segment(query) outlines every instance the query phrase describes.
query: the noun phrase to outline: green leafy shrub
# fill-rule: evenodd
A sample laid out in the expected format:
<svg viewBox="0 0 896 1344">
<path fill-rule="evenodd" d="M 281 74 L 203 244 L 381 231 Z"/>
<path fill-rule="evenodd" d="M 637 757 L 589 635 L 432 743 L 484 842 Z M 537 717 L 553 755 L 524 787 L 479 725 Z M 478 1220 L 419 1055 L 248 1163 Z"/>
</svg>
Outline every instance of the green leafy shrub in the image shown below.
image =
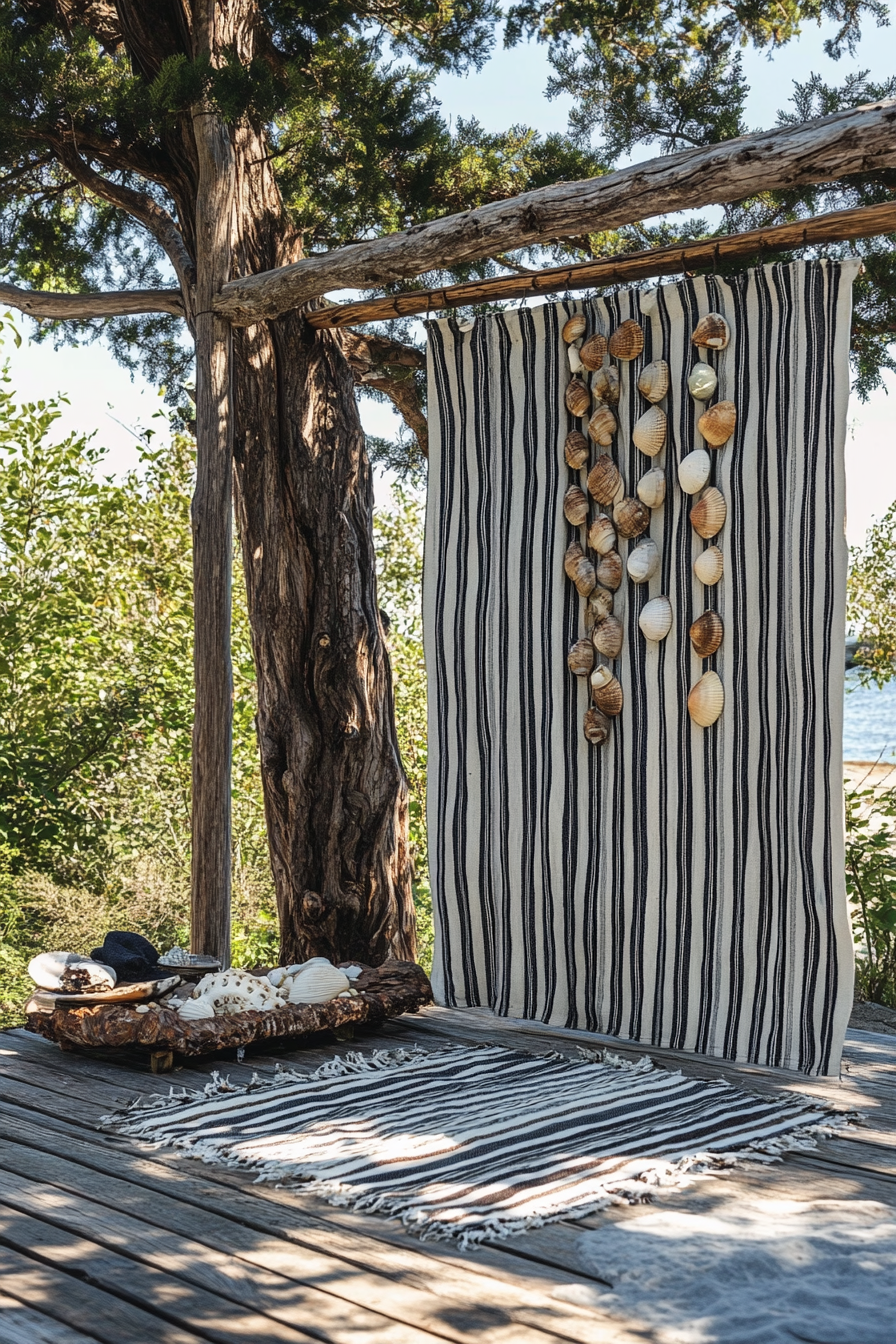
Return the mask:
<svg viewBox="0 0 896 1344">
<path fill-rule="evenodd" d="M 859 997 L 896 1008 L 896 788 L 852 787 L 847 780 L 845 793 L 846 815 L 846 871 L 847 889 L 853 905 L 853 923 L 857 952 L 857 993 Z"/>
</svg>

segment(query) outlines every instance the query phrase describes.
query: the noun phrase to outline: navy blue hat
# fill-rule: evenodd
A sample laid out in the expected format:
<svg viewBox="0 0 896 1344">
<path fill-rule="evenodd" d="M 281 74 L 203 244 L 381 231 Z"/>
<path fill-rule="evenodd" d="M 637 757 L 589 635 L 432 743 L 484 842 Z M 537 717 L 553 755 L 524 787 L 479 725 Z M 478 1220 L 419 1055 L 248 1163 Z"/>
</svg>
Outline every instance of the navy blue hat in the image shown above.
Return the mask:
<svg viewBox="0 0 896 1344">
<path fill-rule="evenodd" d="M 122 931 L 113 931 L 106 934 L 103 945 L 93 950 L 91 957 L 115 969 L 119 981 L 135 981 L 157 978 L 161 975 L 170 974 L 170 970 L 160 970 L 157 966 L 159 954 L 150 942 L 139 934 Z"/>
</svg>

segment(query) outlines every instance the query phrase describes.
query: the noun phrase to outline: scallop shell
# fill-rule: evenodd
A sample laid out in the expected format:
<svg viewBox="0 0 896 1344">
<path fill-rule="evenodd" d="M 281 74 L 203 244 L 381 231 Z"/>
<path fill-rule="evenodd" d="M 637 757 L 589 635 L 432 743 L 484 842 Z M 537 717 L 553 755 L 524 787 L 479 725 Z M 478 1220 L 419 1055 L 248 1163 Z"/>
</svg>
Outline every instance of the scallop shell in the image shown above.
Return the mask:
<svg viewBox="0 0 896 1344">
<path fill-rule="evenodd" d="M 708 445 L 714 448 L 721 447 L 732 435 L 736 426 L 737 414 L 735 404 L 730 401 L 721 401 L 708 409 L 698 420 L 698 429 Z"/>
<path fill-rule="evenodd" d="M 711 469 L 711 459 L 708 452 L 704 449 L 696 449 L 685 456 L 679 464 L 678 471 L 679 484 L 683 492 L 688 495 L 697 494 L 705 485 L 709 477 Z"/>
<path fill-rule="evenodd" d="M 718 380 L 714 371 L 707 363 L 699 362 L 694 365 L 688 378 L 688 387 L 691 394 L 696 400 L 705 401 L 711 397 L 716 389 Z"/>
<path fill-rule="evenodd" d="M 691 624 L 689 632 L 692 645 L 696 654 L 702 658 L 710 657 L 716 652 L 722 643 L 724 632 L 723 622 L 717 612 L 711 610 L 707 610 Z"/>
<path fill-rule="evenodd" d="M 623 571 L 621 556 L 614 550 L 601 557 L 596 569 L 596 580 L 599 585 L 607 589 L 614 591 L 618 589 L 622 581 Z"/>
<path fill-rule="evenodd" d="M 598 623 L 612 613 L 614 604 L 613 593 L 603 587 L 598 586 L 589 596 L 586 611 L 586 625 L 593 625 Z"/>
<path fill-rule="evenodd" d="M 636 491 L 639 499 L 649 508 L 654 509 L 660 507 L 664 501 L 666 489 L 666 483 L 665 472 L 659 468 L 653 468 L 642 477 L 637 484 Z"/>
<path fill-rule="evenodd" d="M 594 518 L 589 527 L 588 534 L 588 546 L 599 555 L 603 555 L 614 549 L 616 544 L 616 531 L 610 518 L 602 514 Z"/>
<path fill-rule="evenodd" d="M 584 556 L 584 551 L 579 542 L 573 541 L 567 548 L 564 558 L 564 569 L 567 576 L 571 581 L 574 581 L 578 563 Z"/>
<path fill-rule="evenodd" d="M 660 452 L 664 445 L 666 436 L 667 422 L 665 413 L 657 406 L 651 406 L 637 421 L 632 431 L 632 441 L 639 450 L 649 457 L 654 457 Z"/>
<path fill-rule="evenodd" d="M 567 354 L 570 371 L 573 375 L 579 374 L 584 368 L 580 355 L 579 348 L 575 345 L 569 345 L 567 348 Z"/>
<path fill-rule="evenodd" d="M 645 504 L 638 499 L 630 497 L 625 497 L 615 505 L 613 511 L 613 520 L 619 535 L 625 538 L 637 537 L 647 530 L 650 522 L 650 511 Z"/>
<path fill-rule="evenodd" d="M 561 330 L 562 339 L 568 344 L 570 344 L 584 335 L 587 325 L 585 317 L 581 314 L 575 314 L 566 321 Z"/>
<path fill-rule="evenodd" d="M 647 582 L 658 570 L 661 558 L 659 550 L 655 542 L 648 538 L 640 543 L 630 551 L 627 561 L 627 569 L 630 579 L 637 584 Z"/>
<path fill-rule="evenodd" d="M 576 562 L 571 578 L 579 594 L 584 597 L 588 597 L 596 585 L 596 572 L 593 563 L 584 556 Z"/>
<path fill-rule="evenodd" d="M 583 731 L 586 739 L 590 744 L 599 745 L 606 741 L 611 729 L 610 720 L 599 710 L 593 707 L 587 710 L 583 718 Z"/>
<path fill-rule="evenodd" d="M 698 555 L 693 564 L 694 574 L 700 582 L 707 586 L 711 586 L 718 582 L 722 575 L 724 566 L 723 553 L 718 547 L 713 545 L 707 548 Z"/>
<path fill-rule="evenodd" d="M 613 717 L 619 714 L 623 707 L 624 699 L 621 685 L 615 676 L 611 676 L 609 680 L 599 686 L 595 686 L 592 673 L 592 700 L 595 706 L 607 716 Z"/>
<path fill-rule="evenodd" d="M 590 456 L 590 446 L 588 441 L 580 431 L 574 430 L 567 435 L 564 446 L 564 454 L 567 465 L 574 470 L 579 470 L 587 464 Z"/>
<path fill-rule="evenodd" d="M 637 357 L 643 349 L 644 343 L 644 333 L 639 323 L 632 319 L 627 319 L 610 336 L 608 348 L 611 356 L 624 361 L 629 361 Z"/>
<path fill-rule="evenodd" d="M 581 488 L 577 486 L 572 486 L 565 492 L 563 507 L 565 516 L 568 522 L 574 526 L 579 526 L 587 520 L 589 509 L 588 500 Z"/>
<path fill-rule="evenodd" d="M 187 999 L 178 1010 L 178 1017 L 187 1020 L 199 1020 L 213 1018 L 215 1014 L 215 1010 L 211 1002 L 203 997 Z"/>
<path fill-rule="evenodd" d="M 710 670 L 703 674 L 688 694 L 688 711 L 693 721 L 701 727 L 709 727 L 719 718 L 724 706 L 724 688 L 716 671 Z"/>
<path fill-rule="evenodd" d="M 671 629 L 673 621 L 673 611 L 671 603 L 668 597 L 663 594 L 646 602 L 639 616 L 639 626 L 645 638 L 657 642 L 665 639 Z"/>
<path fill-rule="evenodd" d="M 616 417 L 608 406 L 601 402 L 596 407 L 588 423 L 588 432 L 591 438 L 599 445 L 605 447 L 609 446 L 617 429 Z"/>
<path fill-rule="evenodd" d="M 289 1002 L 293 1004 L 309 1004 L 327 1002 L 352 986 L 345 973 L 331 965 L 317 965 L 307 967 L 294 977 L 289 995 Z"/>
<path fill-rule="evenodd" d="M 606 356 L 608 343 L 606 337 L 596 332 L 584 342 L 580 351 L 580 359 L 585 368 L 592 371 L 600 369 Z"/>
<path fill-rule="evenodd" d="M 596 625 L 592 633 L 592 639 L 594 647 L 599 653 L 608 658 L 613 659 L 617 658 L 621 652 L 624 635 L 624 629 L 621 621 L 614 616 L 610 615 Z"/>
<path fill-rule="evenodd" d="M 597 371 L 592 381 L 592 390 L 594 395 L 608 405 L 613 406 L 618 404 L 620 393 L 620 377 L 618 368 L 612 365 L 607 365 Z"/>
<path fill-rule="evenodd" d="M 567 386 L 565 394 L 565 401 L 566 407 L 570 414 L 577 417 L 582 417 L 587 413 L 591 405 L 591 396 L 585 383 L 579 378 L 573 377 Z"/>
<path fill-rule="evenodd" d="M 693 505 L 690 512 L 691 525 L 700 536 L 708 540 L 716 536 L 724 524 L 727 516 L 727 507 L 723 496 L 717 488 L 711 486 L 703 491 L 698 502 Z"/>
<path fill-rule="evenodd" d="M 721 350 L 727 347 L 730 339 L 730 328 L 725 318 L 720 313 L 712 312 L 703 317 L 699 322 L 693 333 L 691 340 L 695 346 Z"/>
<path fill-rule="evenodd" d="M 655 360 L 643 368 L 638 379 L 638 387 L 643 396 L 651 403 L 659 402 L 667 393 L 669 386 L 669 366 L 665 360 Z"/>
<path fill-rule="evenodd" d="M 575 676 L 587 676 L 591 673 L 594 663 L 594 648 L 590 640 L 583 639 L 576 642 L 570 647 L 567 657 L 569 669 Z"/>
<path fill-rule="evenodd" d="M 617 494 L 622 483 L 622 479 L 614 461 L 608 454 L 601 454 L 592 468 L 587 479 L 587 486 L 590 493 L 597 502 L 605 506 L 610 505 Z"/>
</svg>

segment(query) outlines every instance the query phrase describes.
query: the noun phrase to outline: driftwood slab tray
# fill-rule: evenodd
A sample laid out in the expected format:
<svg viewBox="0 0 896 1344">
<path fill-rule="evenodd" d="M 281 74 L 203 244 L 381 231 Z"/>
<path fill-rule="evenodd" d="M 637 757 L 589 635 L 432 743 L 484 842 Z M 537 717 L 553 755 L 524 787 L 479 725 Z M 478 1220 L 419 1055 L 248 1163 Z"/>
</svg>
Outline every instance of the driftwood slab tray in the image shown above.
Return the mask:
<svg viewBox="0 0 896 1344">
<path fill-rule="evenodd" d="M 78 1007 L 112 1003 L 137 1002 L 147 1000 L 178 985 L 182 979 L 179 974 L 173 974 L 165 979 L 125 983 L 117 985 L 112 989 L 80 994 L 63 993 L 39 989 L 35 990 L 25 1009 L 26 1013 L 51 1011 L 58 1007 Z"/>
<path fill-rule="evenodd" d="M 339 1031 L 363 1023 L 374 1023 L 412 1011 L 432 1001 L 432 991 L 424 970 L 411 962 L 391 960 L 376 968 L 366 968 L 354 983 L 359 996 L 312 1005 L 292 1005 L 268 1011 L 252 1011 L 211 1019 L 183 1020 L 169 1007 L 151 1005 L 149 1012 L 139 1013 L 129 1003 L 119 1002 L 81 1006 L 57 1006 L 51 1011 L 26 1011 L 27 1029 L 69 1048 L 139 1047 L 156 1055 L 167 1052 L 191 1057 L 278 1038 L 295 1039 L 329 1029 Z"/>
</svg>

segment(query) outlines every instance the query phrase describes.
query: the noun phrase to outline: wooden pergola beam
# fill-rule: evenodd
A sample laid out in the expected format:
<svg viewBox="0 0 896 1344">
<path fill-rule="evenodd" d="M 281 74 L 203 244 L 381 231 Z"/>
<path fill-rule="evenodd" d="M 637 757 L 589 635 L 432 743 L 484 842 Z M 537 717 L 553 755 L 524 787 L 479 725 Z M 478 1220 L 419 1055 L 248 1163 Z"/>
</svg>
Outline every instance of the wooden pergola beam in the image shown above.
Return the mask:
<svg viewBox="0 0 896 1344">
<path fill-rule="evenodd" d="M 896 201 L 882 204 L 828 213 L 809 219 L 740 233 L 566 266 L 545 269 L 528 275 L 511 275 L 339 305 L 332 305 L 307 313 L 307 320 L 316 328 L 333 328 L 441 311 L 456 307 L 584 289 L 709 268 L 723 262 L 760 256 L 764 253 L 868 237 L 896 231 Z"/>
<path fill-rule="evenodd" d="M 38 320 L 85 320 L 155 312 L 161 312 L 180 317 L 186 315 L 180 289 L 127 290 L 95 293 L 69 293 L 26 290 L 9 283 L 0 283 L 0 304 L 7 304 Z"/>
</svg>

